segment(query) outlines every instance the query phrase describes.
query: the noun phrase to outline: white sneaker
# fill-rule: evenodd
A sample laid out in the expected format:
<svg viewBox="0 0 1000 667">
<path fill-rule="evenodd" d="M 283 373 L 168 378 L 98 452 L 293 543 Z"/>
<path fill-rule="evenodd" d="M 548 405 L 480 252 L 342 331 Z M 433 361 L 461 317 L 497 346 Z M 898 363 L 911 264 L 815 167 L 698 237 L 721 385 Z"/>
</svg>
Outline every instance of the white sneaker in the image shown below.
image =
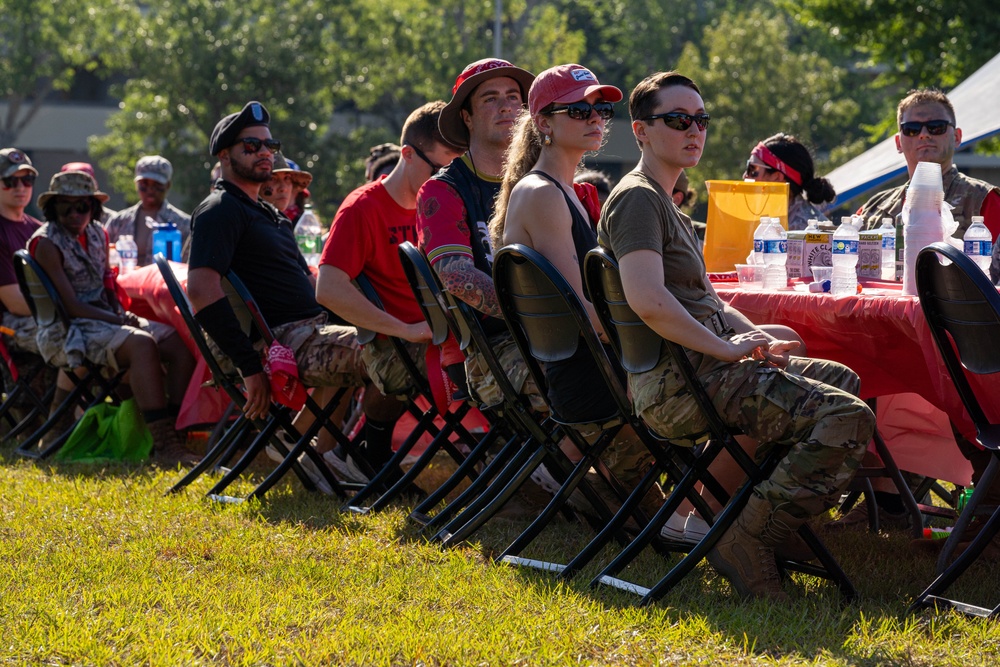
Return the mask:
<svg viewBox="0 0 1000 667">
<path fill-rule="evenodd" d="M 710 528 L 710 526 L 705 520 L 698 516 L 692 511 L 688 516 L 684 525 L 684 540 L 691 542 L 699 542 L 706 535 Z"/>
<path fill-rule="evenodd" d="M 707 533 L 710 527 L 706 522 L 692 511 L 686 517 L 676 511 L 661 528 L 660 535 L 663 539 L 677 540 L 692 543 L 698 543 Z"/>
<path fill-rule="evenodd" d="M 539 464 L 535 471 L 530 475 L 530 479 L 547 492 L 553 495 L 558 492 L 562 485 L 556 481 L 548 471 L 544 464 Z M 583 493 L 576 488 L 566 501 L 572 508 L 581 511 L 592 511 Z"/>
<path fill-rule="evenodd" d="M 688 517 L 678 512 L 674 512 L 662 527 L 660 533 L 660 537 L 664 539 L 675 540 L 684 540 L 685 534 L 685 524 Z"/>
<path fill-rule="evenodd" d="M 368 484 L 370 480 L 365 473 L 361 471 L 348 454 L 345 459 L 341 459 L 333 449 L 323 454 L 323 459 L 337 474 L 343 481 L 360 484 Z"/>
<path fill-rule="evenodd" d="M 307 453 L 303 452 L 299 456 L 297 460 L 303 471 L 315 485 L 317 490 L 325 495 L 334 495 L 333 489 L 322 474 L 314 461 L 309 457 Z M 268 445 L 265 450 L 268 456 L 274 461 L 279 462 L 284 461 L 284 457 L 273 445 Z M 279 431 L 275 433 L 282 443 L 289 451 L 294 447 L 295 443 L 291 442 L 289 436 L 283 431 Z M 314 438 L 310 446 L 314 446 L 316 440 Z"/>
</svg>

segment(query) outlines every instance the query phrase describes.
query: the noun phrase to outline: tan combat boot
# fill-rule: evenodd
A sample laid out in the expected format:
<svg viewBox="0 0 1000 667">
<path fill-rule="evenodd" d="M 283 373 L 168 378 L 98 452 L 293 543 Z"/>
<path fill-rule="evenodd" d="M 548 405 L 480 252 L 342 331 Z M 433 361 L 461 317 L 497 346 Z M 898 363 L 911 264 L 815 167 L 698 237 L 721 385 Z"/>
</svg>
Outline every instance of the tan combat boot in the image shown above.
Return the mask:
<svg viewBox="0 0 1000 667">
<path fill-rule="evenodd" d="M 773 550 L 774 530 L 769 534 L 767 543 L 763 537 L 774 509 L 769 501 L 752 495 L 744 510 L 707 556 L 710 563 L 717 572 L 728 580 L 738 595 L 744 600 L 763 598 L 778 602 L 784 602 L 790 600 L 782 588 Z"/>
<path fill-rule="evenodd" d="M 185 435 L 177 431 L 174 426 L 174 418 L 168 417 L 147 424 L 153 439 L 153 457 L 158 464 L 169 467 L 175 467 L 179 464 L 184 467 L 192 467 L 200 461 L 200 457 L 186 447 L 186 439 Z"/>
</svg>

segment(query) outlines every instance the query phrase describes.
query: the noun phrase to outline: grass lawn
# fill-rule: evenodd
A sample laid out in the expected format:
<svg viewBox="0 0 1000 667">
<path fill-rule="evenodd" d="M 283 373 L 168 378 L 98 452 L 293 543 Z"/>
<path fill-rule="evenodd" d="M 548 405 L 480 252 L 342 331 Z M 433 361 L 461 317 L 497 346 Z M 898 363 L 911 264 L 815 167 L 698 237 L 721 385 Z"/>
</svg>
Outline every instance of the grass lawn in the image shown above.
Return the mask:
<svg viewBox="0 0 1000 667">
<path fill-rule="evenodd" d="M 628 594 L 587 587 L 593 567 L 568 584 L 541 573 L 494 565 L 490 560 L 527 522 L 496 518 L 467 545 L 449 551 L 423 541 L 400 507 L 372 516 L 342 515 L 333 499 L 307 493 L 293 480 L 278 486 L 261 504 L 217 505 L 202 498 L 210 483 L 204 478 L 180 495 L 163 496 L 177 474 L 150 467 L 40 464 L 0 455 L 0 587 L 0 664 L 21 665 L 658 665 L 995 665 L 1000 659 L 1000 624 L 945 614 L 903 615 L 908 602 L 931 579 L 934 559 L 910 554 L 906 536 L 839 535 L 827 541 L 862 594 L 860 602 L 844 607 L 833 587 L 797 574 L 789 586 L 794 602 L 787 607 L 739 603 L 730 596 L 728 586 L 705 565 L 656 606 L 640 609 Z M 575 552 L 590 536 L 589 528 L 559 519 L 525 555 L 555 559 Z M 1000 601 L 1000 566 L 976 565 L 953 592 L 968 601 L 991 606 Z M 664 560 L 650 551 L 626 573 L 637 581 L 650 583 L 666 570 Z"/>
</svg>

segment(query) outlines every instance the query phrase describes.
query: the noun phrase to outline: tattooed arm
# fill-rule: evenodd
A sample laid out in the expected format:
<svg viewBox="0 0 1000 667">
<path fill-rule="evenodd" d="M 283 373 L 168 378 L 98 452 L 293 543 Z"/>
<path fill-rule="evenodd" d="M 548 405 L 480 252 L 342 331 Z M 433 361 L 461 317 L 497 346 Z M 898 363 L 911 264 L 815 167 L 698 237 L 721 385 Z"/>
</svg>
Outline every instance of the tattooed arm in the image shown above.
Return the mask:
<svg viewBox="0 0 1000 667">
<path fill-rule="evenodd" d="M 434 265 L 446 290 L 479 311 L 494 317 L 503 318 L 499 307 L 492 279 L 490 276 L 476 268 L 473 261 L 470 257 L 462 255 L 446 256 Z"/>
</svg>

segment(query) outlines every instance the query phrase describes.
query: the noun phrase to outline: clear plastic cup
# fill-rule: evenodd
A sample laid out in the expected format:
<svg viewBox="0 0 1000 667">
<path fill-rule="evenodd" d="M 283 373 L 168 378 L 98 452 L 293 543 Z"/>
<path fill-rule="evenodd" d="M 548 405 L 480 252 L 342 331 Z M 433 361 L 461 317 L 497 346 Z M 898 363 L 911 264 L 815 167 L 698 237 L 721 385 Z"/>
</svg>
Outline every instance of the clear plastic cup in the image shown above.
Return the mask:
<svg viewBox="0 0 1000 667">
<path fill-rule="evenodd" d="M 753 290 L 758 291 L 763 289 L 765 272 L 767 268 L 765 264 L 736 264 L 737 277 L 741 288 L 748 290 Z"/>
</svg>

